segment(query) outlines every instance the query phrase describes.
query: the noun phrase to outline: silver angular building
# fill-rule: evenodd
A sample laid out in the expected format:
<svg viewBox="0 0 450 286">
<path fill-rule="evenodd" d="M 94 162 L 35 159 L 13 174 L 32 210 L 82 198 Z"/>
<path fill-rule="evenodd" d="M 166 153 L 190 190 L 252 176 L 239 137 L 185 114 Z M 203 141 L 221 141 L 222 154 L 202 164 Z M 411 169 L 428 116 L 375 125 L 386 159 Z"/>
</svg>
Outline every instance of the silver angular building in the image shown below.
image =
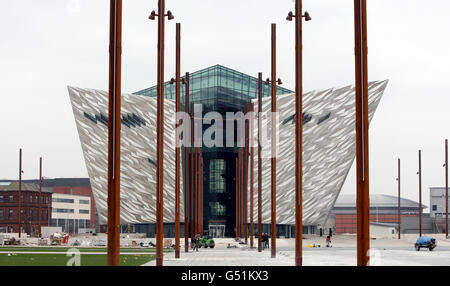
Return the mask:
<svg viewBox="0 0 450 286">
<path fill-rule="evenodd" d="M 311 233 L 318 225 L 323 225 L 337 198 L 355 157 L 354 128 L 354 86 L 348 86 L 304 93 L 304 102 L 304 233 Z M 122 95 L 121 224 L 135 224 L 135 230 L 153 236 L 156 210 L 155 195 L 156 153 L 156 88 L 152 87 L 135 93 Z M 101 224 L 105 224 L 107 217 L 107 133 L 108 95 L 106 91 L 69 87 L 69 94 L 87 169 L 94 195 Z M 237 155 L 237 147 L 202 147 L 204 161 L 204 222 L 205 230 L 225 229 L 224 236 L 235 236 L 235 162 Z M 243 111 L 251 102 L 257 111 L 257 79 L 231 69 L 218 65 L 191 74 L 190 81 L 191 102 L 203 105 L 203 112 L 215 111 L 221 113 Z M 279 114 L 279 145 L 277 161 L 277 213 L 278 235 L 293 236 L 294 212 L 294 114 L 294 92 L 277 86 L 277 103 Z M 173 236 L 174 211 L 175 147 L 174 122 L 174 86 L 167 83 L 165 96 L 164 171 L 164 210 L 165 236 Z M 270 160 L 263 159 L 263 232 L 269 232 L 270 216 Z M 369 84 L 369 116 L 372 120 L 388 81 L 377 81 Z M 263 94 L 263 113 L 270 110 L 270 86 L 266 84 Z M 254 152 L 254 174 L 255 202 L 254 217 L 256 222 L 257 152 Z M 270 146 L 263 146 L 263 158 L 270 158 Z M 182 102 L 184 102 L 184 86 L 182 86 Z M 185 210 L 182 204 L 181 213 Z"/>
</svg>

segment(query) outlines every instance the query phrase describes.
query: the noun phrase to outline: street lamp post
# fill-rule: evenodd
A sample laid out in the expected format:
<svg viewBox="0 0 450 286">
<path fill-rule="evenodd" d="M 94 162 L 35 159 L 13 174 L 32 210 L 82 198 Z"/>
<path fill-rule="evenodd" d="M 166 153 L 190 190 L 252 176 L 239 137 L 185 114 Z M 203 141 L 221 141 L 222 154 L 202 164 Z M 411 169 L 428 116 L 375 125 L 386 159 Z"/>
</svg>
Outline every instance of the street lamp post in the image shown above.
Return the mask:
<svg viewBox="0 0 450 286">
<path fill-rule="evenodd" d="M 261 71 L 258 75 L 258 136 L 257 140 L 258 144 L 258 191 L 257 189 L 258 195 L 258 252 L 262 252 L 262 165 L 261 154 L 262 150 L 261 141 L 262 117 L 261 119 L 262 113 L 262 88 L 263 84 Z"/>
<path fill-rule="evenodd" d="M 108 266 L 120 266 L 120 261 L 119 257 L 120 253 L 120 145 L 121 115 L 121 74 L 122 30 L 122 0 L 111 0 L 110 5 L 110 26 L 109 71 L 109 109 L 108 132 L 108 227 Z"/>
<path fill-rule="evenodd" d="M 272 79 L 267 78 L 265 83 L 268 85 L 272 82 L 271 89 L 271 120 L 272 128 L 271 151 L 271 227 L 270 231 L 271 235 L 271 258 L 276 258 L 276 135 L 277 137 L 276 128 L 276 86 L 277 82 L 280 86 L 282 83 L 281 79 L 279 78 L 275 81 L 276 75 L 276 24 L 272 24 L 272 46 L 271 75 Z"/>
<path fill-rule="evenodd" d="M 272 149 L 271 164 L 271 258 L 276 258 L 276 153 L 276 124 L 275 119 L 277 110 L 276 103 L 276 41 L 276 24 L 271 24 L 271 40 L 272 44 L 271 67 L 271 77 L 272 81 L 271 98 L 272 125 L 272 136 L 271 145 Z"/>
<path fill-rule="evenodd" d="M 189 156 L 188 147 L 184 147 L 184 168 L 185 172 L 184 189 L 184 206 L 185 218 L 184 222 L 185 226 L 184 230 L 185 232 L 185 252 L 187 253 L 189 250 L 189 192 L 189 187 L 190 189 L 189 180 Z M 190 73 L 186 72 L 185 77 L 181 81 L 185 86 L 185 112 L 189 115 L 189 104 L 190 106 L 189 99 L 189 74 Z M 183 133 L 184 142 L 188 143 L 187 142 L 186 138 L 188 138 L 187 135 L 188 126 L 187 128 L 187 121 L 184 125 L 185 129 Z"/>
<path fill-rule="evenodd" d="M 356 147 L 356 167 L 357 197 L 356 201 L 357 209 L 357 266 L 369 266 L 369 261 L 370 238 L 369 221 L 369 148 L 368 133 L 369 129 L 368 112 L 368 73 L 367 50 L 367 23 L 366 0 L 354 0 L 355 30 L 355 103 Z"/>
<path fill-rule="evenodd" d="M 302 211 L 302 197 L 303 175 L 302 171 L 303 145 L 302 137 L 303 133 L 302 125 L 303 109 L 302 94 L 303 90 L 302 71 L 302 64 L 303 60 L 302 55 L 302 18 L 305 18 L 306 22 L 312 20 L 307 11 L 303 16 L 302 11 L 302 0 L 295 0 L 295 15 L 290 11 L 286 19 L 291 22 L 294 16 L 295 18 L 295 68 L 296 72 L 295 89 L 295 105 L 296 123 L 295 130 L 296 134 L 295 139 L 295 198 L 295 226 L 296 231 L 295 244 L 295 266 L 302 266 L 302 238 L 303 234 Z"/>
<path fill-rule="evenodd" d="M 176 168 L 175 181 L 175 258 L 180 258 L 180 149 L 178 145 L 180 138 L 180 134 L 176 132 L 175 161 Z M 179 115 L 181 102 L 180 96 L 181 88 L 180 75 L 181 63 L 180 59 L 181 55 L 180 49 L 181 49 L 180 44 L 181 40 L 180 38 L 181 28 L 181 24 L 177 22 L 176 27 L 176 75 L 175 79 L 176 87 L 176 120 L 175 127 L 178 131 L 178 125 L 180 120 Z"/>
<path fill-rule="evenodd" d="M 158 14 L 153 10 L 148 18 L 155 21 L 155 17 L 158 16 L 158 39 L 157 72 L 157 151 L 158 161 L 157 159 L 156 182 L 156 199 L 157 201 L 156 216 L 156 266 L 163 266 L 163 195 L 164 191 L 163 186 L 163 172 L 164 164 L 163 162 L 164 156 L 163 152 L 164 148 L 164 58 L 165 26 L 165 16 L 167 16 L 169 21 L 175 18 L 170 10 L 165 15 L 165 0 L 158 0 Z"/>
</svg>

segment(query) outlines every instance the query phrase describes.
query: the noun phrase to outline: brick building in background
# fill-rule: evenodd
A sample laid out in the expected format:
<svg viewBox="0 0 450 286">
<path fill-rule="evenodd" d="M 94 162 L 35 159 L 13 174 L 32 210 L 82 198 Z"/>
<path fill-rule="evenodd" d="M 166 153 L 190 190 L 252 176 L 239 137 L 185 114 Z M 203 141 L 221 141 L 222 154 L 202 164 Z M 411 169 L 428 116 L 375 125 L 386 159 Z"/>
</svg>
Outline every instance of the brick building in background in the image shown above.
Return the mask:
<svg viewBox="0 0 450 286">
<path fill-rule="evenodd" d="M 42 187 L 41 197 L 39 191 L 39 184 L 31 183 L 22 183 L 21 198 L 21 229 L 22 233 L 26 233 L 35 236 L 38 234 L 39 219 L 39 215 L 41 216 L 41 226 L 51 226 L 52 216 L 52 190 Z M 0 233 L 19 233 L 19 185 L 18 181 L 11 181 L 9 182 L 0 182 Z M 41 201 L 41 211 L 39 212 L 39 196 Z"/>
<path fill-rule="evenodd" d="M 69 214 L 71 214 L 70 210 L 79 211 L 77 206 L 75 204 L 78 204 L 83 197 L 87 197 L 89 201 L 88 207 L 89 209 L 89 218 L 88 225 L 84 224 L 79 226 L 83 228 L 95 228 L 98 232 L 97 214 L 93 195 L 90 183 L 89 178 L 44 178 L 42 182 L 42 187 L 50 192 L 50 196 L 52 195 L 58 197 L 66 195 L 74 197 L 68 199 L 74 201 L 74 209 L 67 205 L 66 209 L 68 212 L 66 220 L 75 219 Z M 26 184 L 35 184 L 39 189 L 39 180 L 22 180 L 23 187 Z M 0 184 L 6 184 L 12 182 L 18 186 L 18 181 L 14 180 L 0 180 Z M 50 225 L 55 226 L 61 226 L 61 221 L 55 221 L 50 218 Z M 50 205 L 50 210 L 61 212 L 61 207 L 56 208 Z M 66 230 L 73 230 L 70 232 L 76 232 L 74 227 L 70 227 Z M 64 222 L 63 229 L 66 224 L 69 225 L 69 222 Z M 60 219 L 60 212 L 56 216 Z M 0 203 L 0 207 L 5 204 Z M 86 216 L 83 212 L 83 217 L 87 217 Z M 74 225 L 78 225 L 77 221 Z M 88 218 L 84 220 L 87 222 Z"/>
</svg>

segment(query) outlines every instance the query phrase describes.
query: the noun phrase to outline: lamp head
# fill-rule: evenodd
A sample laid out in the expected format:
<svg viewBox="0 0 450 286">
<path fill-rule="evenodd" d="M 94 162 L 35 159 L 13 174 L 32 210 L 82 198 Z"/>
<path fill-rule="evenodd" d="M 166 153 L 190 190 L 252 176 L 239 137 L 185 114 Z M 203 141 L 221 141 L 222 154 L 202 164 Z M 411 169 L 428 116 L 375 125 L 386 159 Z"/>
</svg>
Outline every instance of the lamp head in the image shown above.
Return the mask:
<svg viewBox="0 0 450 286">
<path fill-rule="evenodd" d="M 278 85 L 282 85 L 283 84 L 280 78 L 279 77 L 277 81 Z"/>
<path fill-rule="evenodd" d="M 173 78 L 171 78 L 171 81 L 170 79 L 169 84 L 173 84 L 177 81 Z"/>
<path fill-rule="evenodd" d="M 310 16 L 310 15 L 306 10 L 304 14 L 305 20 L 306 21 L 311 21 L 312 19 Z"/>
<path fill-rule="evenodd" d="M 270 79 L 268 77 L 265 82 L 266 84 L 270 84 Z"/>
<path fill-rule="evenodd" d="M 288 16 L 286 18 L 287 21 L 292 21 L 294 16 L 293 12 L 291 10 L 288 14 Z"/>
<path fill-rule="evenodd" d="M 169 10 L 168 9 L 167 16 L 168 16 L 168 20 L 173 20 L 174 18 L 174 17 L 171 11 Z"/>
<path fill-rule="evenodd" d="M 150 15 L 149 18 L 151 20 L 155 20 L 156 16 L 156 12 L 153 10 Z"/>
</svg>

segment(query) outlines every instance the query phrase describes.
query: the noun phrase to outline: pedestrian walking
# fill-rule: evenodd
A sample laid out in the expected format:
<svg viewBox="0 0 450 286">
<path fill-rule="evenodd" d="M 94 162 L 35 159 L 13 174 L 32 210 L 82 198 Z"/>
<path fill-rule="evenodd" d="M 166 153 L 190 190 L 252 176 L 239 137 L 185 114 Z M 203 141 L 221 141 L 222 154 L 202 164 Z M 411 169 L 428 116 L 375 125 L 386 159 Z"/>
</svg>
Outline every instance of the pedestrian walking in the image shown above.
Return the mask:
<svg viewBox="0 0 450 286">
<path fill-rule="evenodd" d="M 194 251 L 195 249 L 198 253 L 198 249 L 200 244 L 200 235 L 198 232 L 194 237 L 194 241 L 195 239 L 194 244 L 195 242 L 194 247 Z"/>
</svg>

